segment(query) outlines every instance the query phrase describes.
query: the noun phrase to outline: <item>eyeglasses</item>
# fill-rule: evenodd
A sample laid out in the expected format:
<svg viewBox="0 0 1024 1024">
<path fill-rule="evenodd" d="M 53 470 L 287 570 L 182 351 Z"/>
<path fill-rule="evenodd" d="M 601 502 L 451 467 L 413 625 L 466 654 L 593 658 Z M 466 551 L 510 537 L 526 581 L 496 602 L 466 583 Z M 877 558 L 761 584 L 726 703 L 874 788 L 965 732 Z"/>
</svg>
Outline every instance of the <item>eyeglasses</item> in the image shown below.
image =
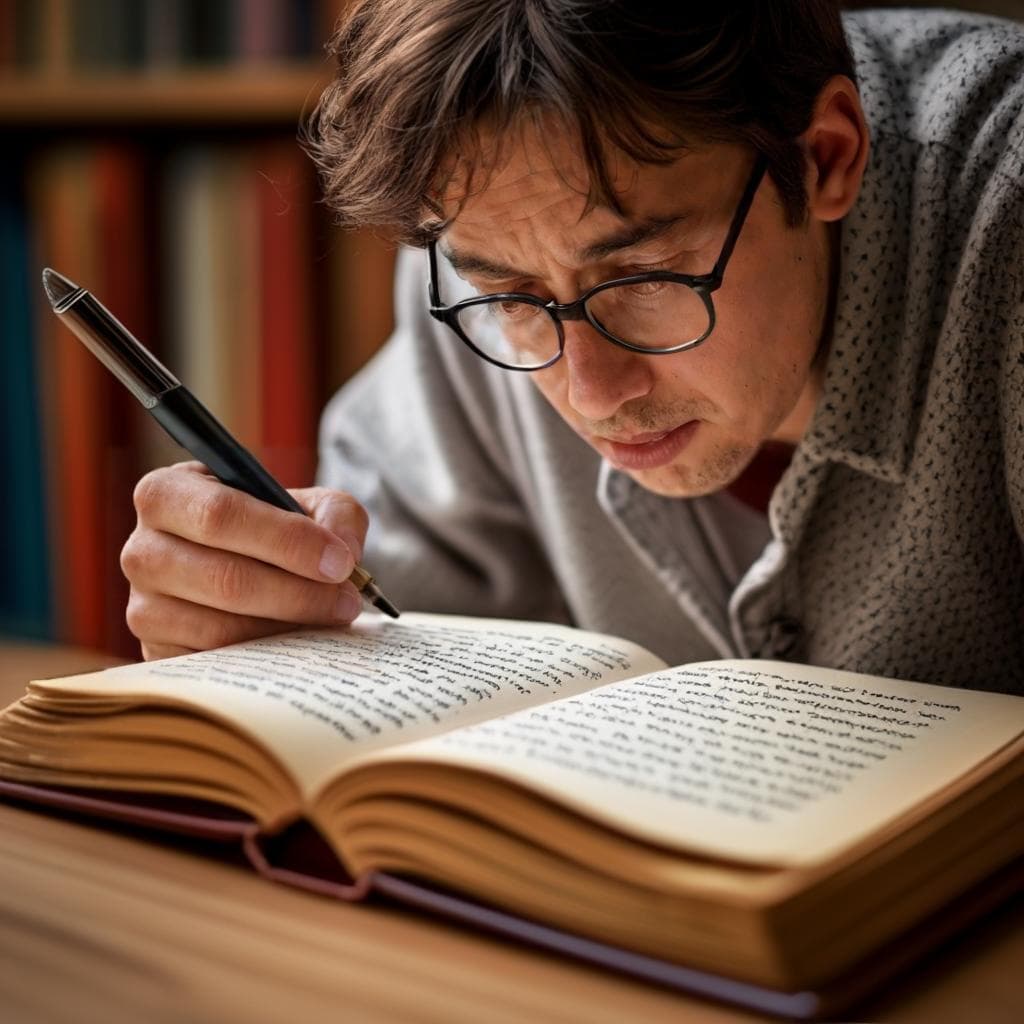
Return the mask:
<svg viewBox="0 0 1024 1024">
<path fill-rule="evenodd" d="M 449 326 L 462 341 L 485 360 L 506 369 L 528 371 L 543 369 L 558 361 L 564 350 L 564 321 L 586 321 L 610 342 L 632 351 L 654 355 L 680 352 L 696 347 L 708 338 L 715 326 L 715 311 L 711 296 L 720 287 L 729 260 L 766 169 L 766 159 L 759 157 L 737 208 L 716 263 L 711 273 L 696 276 L 665 271 L 655 271 L 609 280 L 588 290 L 574 302 L 561 304 L 524 293 L 509 292 L 475 296 L 446 307 L 439 295 L 436 239 L 429 242 L 430 286 L 430 315 Z"/>
</svg>

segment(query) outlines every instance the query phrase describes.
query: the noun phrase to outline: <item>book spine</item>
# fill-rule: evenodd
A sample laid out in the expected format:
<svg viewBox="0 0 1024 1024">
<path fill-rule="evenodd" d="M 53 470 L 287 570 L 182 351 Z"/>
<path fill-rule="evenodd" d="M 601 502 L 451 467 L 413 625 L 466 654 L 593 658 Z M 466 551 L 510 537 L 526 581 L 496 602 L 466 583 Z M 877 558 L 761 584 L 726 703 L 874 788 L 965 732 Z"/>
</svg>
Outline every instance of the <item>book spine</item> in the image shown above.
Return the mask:
<svg viewBox="0 0 1024 1024">
<path fill-rule="evenodd" d="M 221 323 L 223 318 L 221 281 L 224 271 L 219 255 L 218 228 L 222 220 L 216 202 L 227 193 L 216 188 L 218 154 L 208 146 L 179 151 L 168 164 L 163 208 L 169 261 L 161 300 L 170 323 L 169 366 L 179 379 L 233 431 L 235 424 L 230 403 L 227 357 Z"/>
<path fill-rule="evenodd" d="M 16 67 L 16 27 L 15 20 L 17 12 L 14 0 L 0 0 L 0 72 L 5 72 Z"/>
<path fill-rule="evenodd" d="M 260 319 L 260 296 L 262 284 L 259 273 L 261 258 L 260 215 L 258 200 L 259 180 L 252 147 L 246 150 L 233 149 L 222 156 L 221 196 L 218 202 L 221 218 L 219 239 L 222 244 L 219 260 L 224 270 L 220 305 L 224 311 L 223 340 L 231 382 L 225 400 L 233 421 L 233 431 L 242 444 L 260 456 L 264 414 Z"/>
<path fill-rule="evenodd" d="M 105 530 L 101 515 L 102 455 L 108 394 L 103 376 L 107 371 L 51 314 L 40 319 L 40 346 L 50 518 L 50 545 L 55 573 L 56 638 L 82 646 L 100 647 L 104 640 L 102 539 Z M 43 161 L 36 176 L 36 221 L 40 229 L 38 250 L 42 262 L 88 286 L 98 279 L 90 198 L 93 185 L 93 164 L 89 150 L 76 147 L 51 152 Z"/>
<path fill-rule="evenodd" d="M 40 7 L 39 43 L 41 48 L 37 66 L 42 67 L 47 73 L 58 74 L 68 71 L 71 60 L 71 19 L 70 0 L 36 0 L 36 6 Z"/>
<path fill-rule="evenodd" d="M 327 306 L 323 316 L 327 322 L 330 344 L 326 354 L 326 375 L 330 394 L 365 365 L 391 333 L 394 323 L 390 286 L 395 263 L 395 249 L 369 229 L 341 232 L 335 229 L 334 236 L 325 238 L 322 243 L 324 258 L 319 264 L 322 274 L 318 290 Z"/>
<path fill-rule="evenodd" d="M 183 63 L 205 65 L 225 63 L 233 55 L 234 37 L 234 18 L 233 5 L 226 0 L 182 0 L 183 46 Z"/>
<path fill-rule="evenodd" d="M 283 8 L 277 0 L 240 0 L 240 22 L 238 28 L 238 57 L 246 63 L 263 63 L 273 60 L 277 52 L 281 37 Z"/>
<path fill-rule="evenodd" d="M 120 569 L 120 550 L 134 526 L 132 492 L 141 469 L 138 448 L 140 410 L 129 393 L 51 313 L 39 288 L 37 297 L 40 388 L 43 410 L 45 459 L 56 639 L 135 658 L 139 650 L 124 621 L 128 588 Z M 38 230 L 36 266 L 50 265 L 101 296 L 127 324 L 145 335 L 146 259 L 142 223 L 144 165 L 139 154 L 128 146 L 112 145 L 96 147 L 71 147 L 49 151 L 35 165 L 33 206 Z"/>
<path fill-rule="evenodd" d="M 36 282 L 30 279 L 29 267 L 36 264 L 29 247 L 29 232 L 21 168 L 13 163 L 0 166 L 0 309 L 4 310 L 4 342 L 0 347 L 0 478 L 7 482 L 7 498 L 0 507 L 0 585 L 0 631 L 43 640 L 51 635 L 49 582 L 43 454 L 32 316 Z"/>
<path fill-rule="evenodd" d="M 142 65 L 153 70 L 168 70 L 177 67 L 182 61 L 182 0 L 139 0 L 141 11 L 141 44 L 143 51 Z"/>
<path fill-rule="evenodd" d="M 309 217 L 313 208 L 313 185 L 309 164 L 293 141 L 265 145 L 257 152 L 260 226 L 258 297 L 261 327 L 263 432 L 260 448 L 265 466 L 287 487 L 310 486 L 314 472 L 317 401 L 315 377 L 316 346 L 311 316 L 312 296 L 306 266 L 310 249 Z"/>
<path fill-rule="evenodd" d="M 95 154 L 95 193 L 99 277 L 104 300 L 126 326 L 142 340 L 153 332 L 148 302 L 148 252 L 143 225 L 145 166 L 141 154 L 128 146 L 112 144 L 100 147 Z M 131 495 L 142 468 L 138 441 L 147 418 L 137 400 L 109 374 L 103 377 L 107 396 L 106 430 L 101 456 L 103 537 L 97 539 L 101 545 L 103 564 L 103 649 L 129 657 L 138 657 L 138 645 L 126 626 L 125 610 L 129 594 L 128 584 L 120 569 L 120 552 L 136 523 Z"/>
</svg>

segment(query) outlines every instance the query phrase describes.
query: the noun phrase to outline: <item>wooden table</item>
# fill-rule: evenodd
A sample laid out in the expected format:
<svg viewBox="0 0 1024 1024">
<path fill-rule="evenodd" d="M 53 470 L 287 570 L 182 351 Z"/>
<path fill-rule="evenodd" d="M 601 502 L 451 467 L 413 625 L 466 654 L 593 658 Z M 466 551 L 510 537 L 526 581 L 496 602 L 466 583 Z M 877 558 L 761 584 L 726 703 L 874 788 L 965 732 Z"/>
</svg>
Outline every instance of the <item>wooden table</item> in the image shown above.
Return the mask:
<svg viewBox="0 0 1024 1024">
<path fill-rule="evenodd" d="M 184 843 L 165 843 L 0 804 L 0 1020 L 14 1024 L 102 1021 L 106 1024 L 193 1022 L 367 1021 L 507 1022 L 748 1022 L 762 1019 L 485 937 L 406 912 L 371 906 L 350 906 L 269 884 L 237 865 L 204 857 Z M 851 1018 L 862 1021 L 999 1024 L 1019 1021 L 1024 1003 L 1024 904 L 1019 900 L 957 940 Z M 111 660 L 86 652 L 0 645 L 0 703 L 16 699 L 27 679 L 99 667 Z"/>
</svg>

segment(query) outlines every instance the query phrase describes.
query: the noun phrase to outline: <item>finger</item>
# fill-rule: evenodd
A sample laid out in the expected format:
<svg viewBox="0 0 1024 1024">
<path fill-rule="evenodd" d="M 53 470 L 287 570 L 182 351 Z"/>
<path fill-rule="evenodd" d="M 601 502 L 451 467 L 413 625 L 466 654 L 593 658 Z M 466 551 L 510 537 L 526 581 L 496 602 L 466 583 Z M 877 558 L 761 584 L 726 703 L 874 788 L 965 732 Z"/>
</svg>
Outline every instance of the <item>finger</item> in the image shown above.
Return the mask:
<svg viewBox="0 0 1024 1024">
<path fill-rule="evenodd" d="M 348 578 L 356 562 L 353 552 L 340 535 L 305 515 L 281 510 L 192 469 L 192 463 L 154 471 L 142 478 L 136 488 L 134 498 L 140 523 L 153 529 L 176 535 L 202 545 L 258 559 L 295 575 L 322 582 L 340 582 Z M 358 537 L 358 523 L 352 523 L 352 533 Z M 338 527 L 344 522 L 344 515 L 338 515 Z"/>
<path fill-rule="evenodd" d="M 295 629 L 294 623 L 249 616 L 235 615 L 163 594 L 142 593 L 132 589 L 125 616 L 133 635 L 146 638 L 143 642 L 146 648 L 166 650 L 177 648 L 183 652 L 193 650 L 207 650 Z"/>
<path fill-rule="evenodd" d="M 143 642 L 141 645 L 142 656 L 145 661 L 153 661 L 187 654 L 196 653 L 195 649 L 171 645 L 151 644 Z"/>
<path fill-rule="evenodd" d="M 351 495 L 324 487 L 304 488 L 289 491 L 313 519 L 341 538 L 352 552 L 357 562 L 361 560 L 368 526 L 368 517 L 366 511 Z"/>
<path fill-rule="evenodd" d="M 142 594 L 161 594 L 179 598 L 200 606 L 234 614 L 275 620 L 292 624 L 337 624 L 350 622 L 361 612 L 362 602 L 359 594 L 351 583 L 334 584 L 312 581 L 252 558 L 202 545 L 158 531 L 145 530 L 122 553 L 122 565 L 135 590 Z"/>
</svg>

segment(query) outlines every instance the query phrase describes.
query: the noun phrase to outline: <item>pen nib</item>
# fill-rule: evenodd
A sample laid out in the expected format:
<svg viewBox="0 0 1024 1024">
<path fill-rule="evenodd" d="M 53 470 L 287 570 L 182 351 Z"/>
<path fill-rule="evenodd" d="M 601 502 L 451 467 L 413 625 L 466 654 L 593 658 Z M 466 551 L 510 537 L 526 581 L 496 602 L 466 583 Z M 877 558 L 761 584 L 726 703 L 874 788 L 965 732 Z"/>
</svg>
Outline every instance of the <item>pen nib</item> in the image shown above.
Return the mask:
<svg viewBox="0 0 1024 1024">
<path fill-rule="evenodd" d="M 48 298 L 53 308 L 59 311 L 59 305 L 71 295 L 80 290 L 79 286 L 70 281 L 59 273 L 47 267 L 42 273 L 42 282 Z"/>
</svg>

